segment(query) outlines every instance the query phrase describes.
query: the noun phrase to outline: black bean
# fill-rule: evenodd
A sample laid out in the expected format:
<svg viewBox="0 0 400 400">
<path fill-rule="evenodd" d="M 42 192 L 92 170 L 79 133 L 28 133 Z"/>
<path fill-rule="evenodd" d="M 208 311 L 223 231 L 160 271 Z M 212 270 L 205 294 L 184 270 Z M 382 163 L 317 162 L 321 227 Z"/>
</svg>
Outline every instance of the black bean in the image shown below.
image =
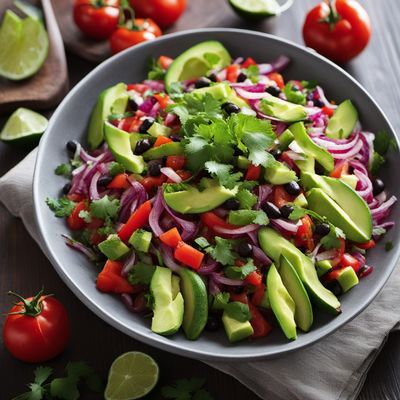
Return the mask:
<svg viewBox="0 0 400 400">
<path fill-rule="evenodd" d="M 74 154 L 76 150 L 77 146 L 76 142 L 72 141 L 68 141 L 66 145 L 66 148 L 69 153 Z"/>
<path fill-rule="evenodd" d="M 319 175 L 325 175 L 325 169 L 316 159 L 315 164 L 315 172 Z"/>
<path fill-rule="evenodd" d="M 98 181 L 98 185 L 104 187 L 106 187 L 110 182 L 111 184 L 111 182 L 113 178 L 108 176 L 105 176 L 101 178 Z"/>
<path fill-rule="evenodd" d="M 181 138 L 183 137 L 177 134 L 172 134 L 168 137 L 175 142 L 179 142 L 182 141 L 183 138 Z"/>
<path fill-rule="evenodd" d="M 273 96 L 278 97 L 281 92 L 281 91 L 278 87 L 274 86 L 270 86 L 266 88 L 265 91 Z"/>
<path fill-rule="evenodd" d="M 318 223 L 320 224 L 316 224 L 315 229 L 315 233 L 321 236 L 326 236 L 330 231 L 330 225 L 326 223 Z"/>
<path fill-rule="evenodd" d="M 324 107 L 324 103 L 320 100 L 319 99 L 315 99 L 314 101 L 313 99 L 313 103 L 315 107 L 319 107 L 320 108 Z"/>
<path fill-rule="evenodd" d="M 201 77 L 195 81 L 195 88 L 201 88 L 210 86 L 211 80 L 205 77 Z"/>
<path fill-rule="evenodd" d="M 208 331 L 213 332 L 219 330 L 219 329 L 221 326 L 221 324 L 220 317 L 216 315 L 212 314 L 211 313 L 208 317 L 208 319 L 205 328 Z"/>
<path fill-rule="evenodd" d="M 166 166 L 167 161 L 168 157 L 169 156 L 163 156 L 161 160 L 162 165 L 165 166 Z"/>
<path fill-rule="evenodd" d="M 283 218 L 289 218 L 290 214 L 293 212 L 294 208 L 294 207 L 288 204 L 285 204 L 287 205 L 283 205 L 280 209 L 280 212 Z"/>
<path fill-rule="evenodd" d="M 237 82 L 243 82 L 247 79 L 247 75 L 246 74 L 241 72 L 238 76 L 237 78 Z"/>
<path fill-rule="evenodd" d="M 72 186 L 71 183 L 67 183 L 63 186 L 62 191 L 63 194 L 68 194 Z"/>
<path fill-rule="evenodd" d="M 142 154 L 146 151 L 150 149 L 152 145 L 151 144 L 150 140 L 147 138 L 145 139 L 139 140 L 136 145 L 134 153 L 137 155 L 141 155 Z"/>
<path fill-rule="evenodd" d="M 280 149 L 276 148 L 272 150 L 271 149 L 270 153 L 276 160 L 282 153 Z"/>
<path fill-rule="evenodd" d="M 238 210 L 240 206 L 240 201 L 234 198 L 230 198 L 223 203 L 223 207 L 228 210 Z"/>
<path fill-rule="evenodd" d="M 153 125 L 154 121 L 154 119 L 152 118 L 148 118 L 144 120 L 143 121 L 139 128 L 139 132 L 142 133 L 146 133 L 151 126 Z"/>
<path fill-rule="evenodd" d="M 233 155 L 237 157 L 238 156 L 240 156 L 244 154 L 243 151 L 236 146 L 234 148 L 234 153 Z"/>
<path fill-rule="evenodd" d="M 218 79 L 216 74 L 215 73 L 211 73 L 208 77 L 209 80 L 213 82 L 217 82 Z"/>
<path fill-rule="evenodd" d="M 378 178 L 376 178 L 372 180 L 373 189 L 373 193 L 375 197 L 376 196 L 383 192 L 385 190 L 385 186 L 384 182 L 380 179 Z"/>
<path fill-rule="evenodd" d="M 296 181 L 292 181 L 284 185 L 284 188 L 288 194 L 295 196 L 299 195 L 301 191 L 301 189 L 299 185 Z"/>
<path fill-rule="evenodd" d="M 129 110 L 134 112 L 138 110 L 138 105 L 134 99 L 130 98 L 128 102 Z"/>
<path fill-rule="evenodd" d="M 222 107 L 228 115 L 231 115 L 233 113 L 239 113 L 241 109 L 240 108 L 240 107 L 230 102 L 227 102 L 223 104 Z"/>
<path fill-rule="evenodd" d="M 279 208 L 272 203 L 270 202 L 265 202 L 262 206 L 263 211 L 267 214 L 268 217 L 272 219 L 276 219 L 281 218 L 281 214 Z"/>
<path fill-rule="evenodd" d="M 326 288 L 331 291 L 331 292 L 337 296 L 340 296 L 343 292 L 343 291 L 338 281 L 334 280 L 326 284 Z"/>
<path fill-rule="evenodd" d="M 246 258 L 251 256 L 252 254 L 253 248 L 251 244 L 247 242 L 242 242 L 238 245 L 237 249 L 239 256 L 244 257 Z"/>
<path fill-rule="evenodd" d="M 153 177 L 157 177 L 160 176 L 161 172 L 162 165 L 162 161 L 158 160 L 153 160 L 148 163 L 148 171 L 149 175 Z"/>
</svg>

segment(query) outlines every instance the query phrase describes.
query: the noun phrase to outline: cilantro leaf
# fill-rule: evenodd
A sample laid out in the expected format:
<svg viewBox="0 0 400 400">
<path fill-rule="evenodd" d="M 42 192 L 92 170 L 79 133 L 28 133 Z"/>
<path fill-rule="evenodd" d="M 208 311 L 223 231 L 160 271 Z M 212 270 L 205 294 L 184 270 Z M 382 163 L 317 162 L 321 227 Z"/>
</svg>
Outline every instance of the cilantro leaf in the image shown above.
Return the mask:
<svg viewBox="0 0 400 400">
<path fill-rule="evenodd" d="M 77 387 L 77 382 L 73 379 L 68 377 L 66 378 L 57 378 L 53 380 L 50 384 L 50 391 L 51 395 L 60 399 L 67 400 L 78 400 L 80 396 L 79 391 Z"/>
<path fill-rule="evenodd" d="M 160 65 L 158 60 L 156 60 L 153 56 L 150 60 L 149 65 L 148 79 L 151 80 L 164 80 L 166 72 Z"/>
<path fill-rule="evenodd" d="M 66 198 L 54 199 L 49 197 L 47 198 L 46 199 L 46 203 L 49 207 L 54 213 L 55 216 L 60 218 L 63 217 L 67 217 L 71 214 L 74 209 L 76 205 L 76 203 Z"/>
<path fill-rule="evenodd" d="M 192 398 L 192 400 L 212 400 L 212 398 L 210 394 L 207 390 L 203 389 L 201 389 L 195 393 Z"/>
<path fill-rule="evenodd" d="M 246 74 L 247 78 L 251 80 L 253 83 L 257 83 L 259 78 L 259 69 L 258 65 L 251 65 L 243 72 Z"/>
<path fill-rule="evenodd" d="M 20 400 L 24 399 L 29 400 L 41 400 L 45 398 L 46 391 L 41 384 L 33 383 L 32 383 L 28 385 L 30 392 L 26 393 L 24 397 L 22 397 L 18 396 L 16 399 Z"/>
<path fill-rule="evenodd" d="M 217 310 L 223 310 L 228 303 L 230 298 L 230 294 L 227 292 L 219 292 L 214 296 L 212 304 L 212 309 Z"/>
<path fill-rule="evenodd" d="M 225 276 L 226 276 L 231 279 L 235 279 L 242 280 L 246 278 L 249 274 L 256 270 L 256 268 L 252 260 L 253 259 L 248 259 L 247 263 L 245 265 L 238 267 L 240 266 L 230 266 L 225 268 L 224 271 Z"/>
<path fill-rule="evenodd" d="M 233 167 L 232 165 L 219 163 L 215 161 L 207 161 L 204 166 L 209 173 L 217 177 L 219 184 L 228 188 L 231 189 L 235 187 L 240 179 L 243 175 L 239 172 L 233 173 L 231 171 Z"/>
<path fill-rule="evenodd" d="M 144 264 L 146 263 L 139 262 L 129 271 L 128 276 L 128 280 L 132 285 L 139 284 L 150 284 L 151 280 L 152 277 L 156 268 L 154 265 Z"/>
<path fill-rule="evenodd" d="M 195 241 L 199 246 L 215 260 L 221 264 L 226 265 L 234 263 L 235 257 L 232 251 L 232 240 L 226 239 L 217 236 L 213 239 L 215 239 L 215 246 L 210 244 L 206 238 L 202 237 L 196 238 Z"/>
<path fill-rule="evenodd" d="M 237 195 L 236 194 L 236 199 L 239 201 L 241 210 L 242 209 L 247 209 L 249 210 L 253 208 L 253 207 L 257 202 L 257 196 L 252 193 L 247 189 L 240 189 Z"/>
<path fill-rule="evenodd" d="M 340 248 L 341 244 L 340 238 L 344 238 L 345 236 L 343 232 L 340 228 L 335 227 L 332 225 L 330 225 L 330 233 L 321 238 L 320 242 L 323 247 L 328 250 L 331 249 L 336 248 Z"/>
<path fill-rule="evenodd" d="M 303 208 L 299 207 L 296 206 L 292 212 L 290 213 L 289 218 L 290 220 L 294 220 L 296 221 L 300 219 L 306 215 L 307 214 L 307 210 Z"/>
<path fill-rule="evenodd" d="M 251 318 L 251 314 L 249 308 L 249 306 L 240 302 L 234 301 L 235 302 L 230 302 L 225 306 L 224 310 L 227 314 L 227 315 L 236 320 L 240 322 L 245 322 L 250 320 Z"/>
<path fill-rule="evenodd" d="M 115 219 L 118 215 L 119 210 L 120 206 L 120 201 L 117 199 L 113 199 L 106 195 L 104 197 L 98 200 L 93 200 L 90 206 L 90 211 L 92 216 L 102 219 L 106 220 L 107 218 L 111 219 Z"/>
<path fill-rule="evenodd" d="M 162 396 L 166 399 L 185 400 L 190 400 L 194 399 L 201 400 L 212 400 L 208 392 L 201 388 L 205 385 L 205 380 L 200 378 L 192 378 L 190 379 L 181 379 L 176 381 L 171 385 L 162 387 L 161 392 Z M 209 397 L 204 397 L 206 392 Z"/>
<path fill-rule="evenodd" d="M 34 382 L 39 385 L 42 385 L 51 375 L 53 373 L 53 369 L 49 367 L 40 366 L 35 369 L 34 374 L 35 378 Z"/>
<path fill-rule="evenodd" d="M 78 215 L 81 219 L 83 219 L 86 223 L 90 223 L 92 222 L 92 218 L 90 214 L 87 210 L 81 210 Z"/>
<path fill-rule="evenodd" d="M 391 138 L 387 132 L 382 130 L 383 131 L 380 131 L 375 134 L 374 143 L 374 150 L 382 156 L 386 154 L 390 147 L 391 147 L 396 150 L 397 146 L 397 145 L 394 139 Z"/>
<path fill-rule="evenodd" d="M 260 210 L 235 210 L 229 212 L 228 222 L 235 225 L 242 225 L 240 226 L 251 224 L 266 225 L 269 223 L 269 219 L 264 211 Z"/>
<path fill-rule="evenodd" d="M 111 162 L 110 166 L 109 167 L 109 172 L 112 177 L 116 176 L 117 175 L 125 172 L 125 169 L 123 165 L 117 162 Z"/>
<path fill-rule="evenodd" d="M 204 237 L 200 236 L 202 237 L 199 237 L 194 240 L 196 244 L 197 244 L 202 248 L 206 248 L 210 246 L 212 246 L 211 245 L 208 240 Z"/>
<path fill-rule="evenodd" d="M 370 162 L 370 170 L 372 175 L 376 175 L 383 164 L 385 164 L 386 160 L 382 155 L 375 151 L 373 153 L 372 159 Z"/>
<path fill-rule="evenodd" d="M 68 163 L 64 163 L 59 165 L 55 168 L 55 171 L 54 171 L 56 175 L 60 175 L 68 177 L 70 176 L 72 170 L 72 166 Z"/>
<path fill-rule="evenodd" d="M 394 246 L 394 245 L 392 241 L 389 241 L 385 243 L 385 251 L 388 252 L 392 250 Z"/>
</svg>

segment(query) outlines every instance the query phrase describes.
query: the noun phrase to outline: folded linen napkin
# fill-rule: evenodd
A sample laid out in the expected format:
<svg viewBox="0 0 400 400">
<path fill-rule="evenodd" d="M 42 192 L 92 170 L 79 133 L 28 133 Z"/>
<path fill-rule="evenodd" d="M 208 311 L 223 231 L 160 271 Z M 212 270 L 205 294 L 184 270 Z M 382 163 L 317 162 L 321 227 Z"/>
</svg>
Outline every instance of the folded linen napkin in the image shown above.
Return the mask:
<svg viewBox="0 0 400 400">
<path fill-rule="evenodd" d="M 207 362 L 211 366 L 231 375 L 248 387 L 263 399 L 278 400 L 347 400 L 356 398 L 364 382 L 367 373 L 391 330 L 397 328 L 397 324 L 400 320 L 400 310 L 398 306 L 400 299 L 400 281 L 399 266 L 383 290 L 370 306 L 359 316 L 336 332 L 315 345 L 277 359 L 264 361 L 235 363 Z M 21 218 L 30 234 L 41 246 L 33 213 L 32 180 L 37 150 L 33 150 L 26 158 L 0 179 L 0 200 L 13 215 Z"/>
</svg>

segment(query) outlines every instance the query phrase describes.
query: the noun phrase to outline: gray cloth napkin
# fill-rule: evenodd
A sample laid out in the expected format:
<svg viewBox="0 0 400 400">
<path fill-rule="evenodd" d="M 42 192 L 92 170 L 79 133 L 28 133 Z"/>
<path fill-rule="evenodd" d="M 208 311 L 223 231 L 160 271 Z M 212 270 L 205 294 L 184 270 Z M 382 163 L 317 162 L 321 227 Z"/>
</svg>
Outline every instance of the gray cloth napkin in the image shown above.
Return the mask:
<svg viewBox="0 0 400 400">
<path fill-rule="evenodd" d="M 234 363 L 208 362 L 208 364 L 236 378 L 263 399 L 274 400 L 347 400 L 356 398 L 364 382 L 367 372 L 383 345 L 389 332 L 395 328 L 400 319 L 400 309 L 398 305 L 400 301 L 400 281 L 399 266 L 385 288 L 369 307 L 359 316 L 335 333 L 314 345 L 278 359 L 254 362 L 240 362 Z M 0 179 L 0 200 L 13 215 L 21 218 L 30 234 L 40 245 L 33 211 L 32 182 L 36 153 L 34 149 L 25 159 Z"/>
</svg>

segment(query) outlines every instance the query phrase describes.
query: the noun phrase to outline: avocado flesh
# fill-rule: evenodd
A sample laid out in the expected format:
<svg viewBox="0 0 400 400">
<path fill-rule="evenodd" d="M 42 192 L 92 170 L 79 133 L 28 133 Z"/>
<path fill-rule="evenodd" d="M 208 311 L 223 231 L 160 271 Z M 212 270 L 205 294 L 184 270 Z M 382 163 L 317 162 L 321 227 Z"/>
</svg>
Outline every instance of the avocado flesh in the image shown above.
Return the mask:
<svg viewBox="0 0 400 400">
<path fill-rule="evenodd" d="M 290 144 L 294 139 L 294 137 L 292 133 L 291 133 L 289 129 L 287 129 L 278 137 L 279 143 L 278 148 L 282 151 L 286 150 Z"/>
<path fill-rule="evenodd" d="M 293 340 L 297 338 L 296 323 L 294 318 L 295 308 L 295 303 L 285 287 L 279 274 L 274 264 L 272 264 L 268 271 L 267 278 L 267 282 L 269 301 L 273 312 L 276 317 L 283 332 L 288 339 Z"/>
<path fill-rule="evenodd" d="M 208 180 L 209 186 L 200 192 L 197 187 L 191 185 L 187 185 L 187 189 L 185 190 L 169 193 L 164 190 L 164 199 L 168 206 L 174 210 L 182 214 L 193 213 L 197 214 L 209 211 L 219 206 L 230 198 L 234 197 L 237 193 L 237 186 L 233 189 L 228 189 L 223 186 L 220 186 L 212 180 Z"/>
<path fill-rule="evenodd" d="M 152 136 L 158 138 L 156 137 L 162 136 L 166 137 L 170 136 L 172 129 L 166 126 L 156 122 L 153 122 L 153 123 L 147 132 Z"/>
<path fill-rule="evenodd" d="M 288 183 L 292 181 L 297 181 L 298 179 L 295 171 L 290 169 L 284 164 L 277 161 L 271 166 L 266 168 L 264 173 L 264 177 L 266 181 L 274 185 L 279 185 Z"/>
<path fill-rule="evenodd" d="M 268 227 L 260 228 L 258 236 L 261 247 L 264 252 L 278 264 L 281 254 L 283 254 L 288 259 L 295 269 L 312 300 L 318 307 L 332 314 L 337 314 L 341 312 L 340 307 L 340 303 L 334 294 L 324 287 L 318 278 L 315 267 L 311 259 L 305 255 L 290 242 L 273 229 Z"/>
<path fill-rule="evenodd" d="M 146 161 L 149 160 L 154 160 L 159 159 L 165 156 L 176 155 L 180 155 L 184 153 L 184 149 L 182 144 L 179 142 L 171 142 L 160 146 L 152 148 L 143 153 L 143 157 Z"/>
<path fill-rule="evenodd" d="M 339 105 L 332 116 L 329 120 L 325 133 L 328 137 L 336 139 L 345 139 L 349 137 L 353 131 L 356 124 L 358 120 L 358 113 L 356 109 L 350 100 L 345 100 Z"/>
<path fill-rule="evenodd" d="M 154 302 L 153 315 L 151 329 L 154 332 L 163 335 L 171 335 L 177 332 L 182 324 L 184 312 L 184 301 L 181 293 L 178 293 L 175 297 L 173 296 L 172 281 L 172 273 L 169 268 L 159 267 L 157 266 L 150 283 L 150 289 Z"/>
<path fill-rule="evenodd" d="M 242 99 L 238 96 L 234 90 L 228 84 L 224 83 L 220 83 L 207 87 L 196 89 L 190 93 L 206 94 L 207 93 L 211 95 L 214 99 L 225 102 L 230 102 L 242 108 L 249 108 L 249 105 Z"/>
<path fill-rule="evenodd" d="M 307 119 L 307 112 L 305 108 L 301 105 L 288 102 L 277 97 L 273 96 L 268 93 L 263 93 L 266 97 L 261 100 L 259 107 L 261 111 L 265 114 L 276 118 L 284 122 L 295 122 Z"/>
<path fill-rule="evenodd" d="M 337 280 L 341 287 L 344 293 L 348 291 L 359 283 L 359 279 L 357 275 L 352 267 L 349 266 L 341 270 Z"/>
<path fill-rule="evenodd" d="M 313 323 L 313 312 L 310 300 L 305 288 L 296 271 L 288 259 L 283 255 L 281 255 L 279 266 L 279 273 L 285 287 L 295 303 L 295 311 L 294 318 L 298 326 L 305 332 L 309 331 Z"/>
<path fill-rule="evenodd" d="M 129 247 L 124 244 L 117 234 L 109 235 L 107 239 L 98 244 L 98 248 L 108 259 L 112 260 L 116 260 L 120 258 L 129 252 Z"/>
<path fill-rule="evenodd" d="M 165 79 L 167 91 L 169 91 L 172 83 L 178 82 L 189 79 L 197 78 L 205 75 L 210 70 L 213 68 L 221 69 L 227 66 L 231 63 L 231 56 L 223 45 L 217 41 L 205 41 L 190 48 L 178 56 L 169 67 Z M 218 62 L 212 65 L 207 60 L 207 54 L 212 55 L 217 55 L 219 58 Z"/>
<path fill-rule="evenodd" d="M 88 143 L 91 149 L 96 149 L 104 141 L 104 122 L 112 112 L 121 114 L 124 113 L 126 108 L 129 97 L 127 93 L 127 85 L 123 83 L 118 83 L 118 84 L 105 90 L 101 93 L 93 110 L 90 119 L 88 131 Z"/>
<path fill-rule="evenodd" d="M 121 163 L 127 171 L 141 174 L 144 170 L 145 164 L 142 156 L 134 155 L 131 148 L 130 134 L 126 132 L 119 129 L 108 122 L 105 122 L 104 127 L 105 138 L 110 150 L 115 158 L 117 162 Z"/>
<path fill-rule="evenodd" d="M 347 184 L 354 190 L 356 190 L 358 179 L 356 175 L 352 174 L 342 174 L 340 178 L 339 179 L 343 182 Z"/>
<path fill-rule="evenodd" d="M 252 335 L 254 331 L 250 322 L 249 321 L 241 322 L 234 319 L 228 315 L 225 311 L 222 316 L 222 320 L 225 330 L 227 336 L 230 342 L 236 342 L 244 339 Z"/>
<path fill-rule="evenodd" d="M 307 190 L 314 188 L 319 188 L 329 196 L 342 209 L 345 214 L 346 222 L 354 228 L 349 231 L 350 236 L 340 225 L 336 225 L 332 220 L 330 222 L 339 227 L 344 231 L 349 239 L 359 242 L 365 242 L 371 239 L 372 231 L 372 219 L 370 210 L 368 206 L 358 193 L 342 180 L 310 173 L 302 173 L 301 178 L 301 185 Z M 329 215 L 324 213 L 320 214 L 325 216 L 330 220 Z M 355 235 L 359 240 L 352 239 Z M 352 234 L 353 230 L 357 233 Z M 343 227 L 346 224 L 342 223 Z"/>
<path fill-rule="evenodd" d="M 296 123 L 291 125 L 289 129 L 292 133 L 297 143 L 302 149 L 306 155 L 312 157 L 318 161 L 321 165 L 327 172 L 331 172 L 334 168 L 334 161 L 333 157 L 327 150 L 313 142 L 307 133 L 304 125 L 301 121 Z"/>
<path fill-rule="evenodd" d="M 203 330 L 207 322 L 208 316 L 208 296 L 206 287 L 200 276 L 196 273 L 186 268 L 182 268 L 179 273 L 181 279 L 180 283 L 184 301 L 184 313 L 182 326 L 187 338 L 191 340 L 196 340 Z"/>
<path fill-rule="evenodd" d="M 314 173 L 315 171 L 315 161 L 314 157 L 305 155 L 304 159 L 302 160 L 296 160 L 295 163 L 302 173 L 303 172 L 309 172 Z"/>
</svg>

